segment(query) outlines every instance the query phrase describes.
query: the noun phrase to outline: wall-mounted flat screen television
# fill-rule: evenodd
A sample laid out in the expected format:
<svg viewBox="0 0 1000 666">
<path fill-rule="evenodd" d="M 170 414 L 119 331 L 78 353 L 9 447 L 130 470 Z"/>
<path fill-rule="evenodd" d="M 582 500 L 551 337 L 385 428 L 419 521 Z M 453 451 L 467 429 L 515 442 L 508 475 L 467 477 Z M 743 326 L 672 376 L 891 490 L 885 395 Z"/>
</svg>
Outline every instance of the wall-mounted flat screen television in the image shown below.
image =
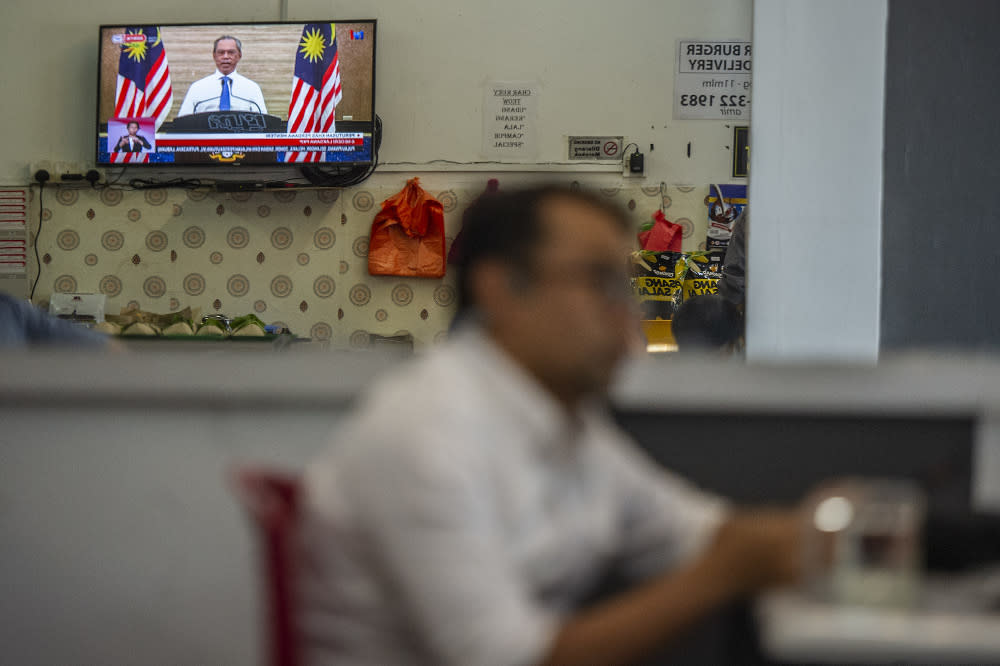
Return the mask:
<svg viewBox="0 0 1000 666">
<path fill-rule="evenodd" d="M 322 163 L 347 166 L 369 165 L 374 161 L 376 20 L 318 22 L 114 25 L 101 25 L 96 154 L 98 166 L 132 165 L 265 166 Z"/>
</svg>

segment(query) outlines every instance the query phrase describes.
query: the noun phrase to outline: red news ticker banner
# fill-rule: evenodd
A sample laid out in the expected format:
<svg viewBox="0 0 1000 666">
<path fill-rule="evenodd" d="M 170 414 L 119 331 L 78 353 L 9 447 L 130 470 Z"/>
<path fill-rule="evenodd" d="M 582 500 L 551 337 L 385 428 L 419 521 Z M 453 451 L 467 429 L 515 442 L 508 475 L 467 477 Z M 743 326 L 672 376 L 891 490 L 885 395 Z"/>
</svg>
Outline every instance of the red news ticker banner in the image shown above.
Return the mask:
<svg viewBox="0 0 1000 666">
<path fill-rule="evenodd" d="M 172 133 L 156 136 L 157 147 L 225 147 L 229 148 L 262 147 L 314 149 L 343 146 L 347 147 L 364 146 L 364 138 L 362 134 L 331 136 L 302 135 L 242 134 L 207 135 L 203 134 L 179 134 Z"/>
</svg>

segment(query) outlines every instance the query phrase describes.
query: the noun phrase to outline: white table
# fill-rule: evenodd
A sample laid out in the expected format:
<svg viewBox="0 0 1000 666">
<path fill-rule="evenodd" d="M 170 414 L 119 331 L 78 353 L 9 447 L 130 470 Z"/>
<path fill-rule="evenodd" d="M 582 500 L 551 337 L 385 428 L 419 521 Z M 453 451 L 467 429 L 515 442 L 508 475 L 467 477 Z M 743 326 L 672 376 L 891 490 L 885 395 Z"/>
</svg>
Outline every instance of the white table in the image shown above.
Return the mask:
<svg viewBox="0 0 1000 666">
<path fill-rule="evenodd" d="M 852 662 L 875 663 L 980 664 L 1000 664 L 1000 613 L 995 606 L 1000 588 L 1000 567 L 988 571 L 953 579 L 941 578 L 928 581 L 921 606 L 910 611 L 823 603 L 790 591 L 778 592 L 761 597 L 757 605 L 762 645 L 769 657 L 780 660 L 843 664 Z"/>
</svg>

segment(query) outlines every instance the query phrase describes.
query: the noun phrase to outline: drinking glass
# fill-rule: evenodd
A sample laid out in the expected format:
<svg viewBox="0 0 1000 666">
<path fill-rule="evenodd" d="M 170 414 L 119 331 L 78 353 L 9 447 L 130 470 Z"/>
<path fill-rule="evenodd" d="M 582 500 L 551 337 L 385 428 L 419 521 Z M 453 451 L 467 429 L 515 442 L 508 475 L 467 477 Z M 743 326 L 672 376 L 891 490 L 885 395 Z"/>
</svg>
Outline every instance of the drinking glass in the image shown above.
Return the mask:
<svg viewBox="0 0 1000 666">
<path fill-rule="evenodd" d="M 804 557 L 806 586 L 812 594 L 829 602 L 889 607 L 911 607 L 918 601 L 922 574 L 922 534 L 926 505 L 925 495 L 914 483 L 899 479 L 852 478 L 828 485 L 813 495 L 808 506 Z"/>
</svg>

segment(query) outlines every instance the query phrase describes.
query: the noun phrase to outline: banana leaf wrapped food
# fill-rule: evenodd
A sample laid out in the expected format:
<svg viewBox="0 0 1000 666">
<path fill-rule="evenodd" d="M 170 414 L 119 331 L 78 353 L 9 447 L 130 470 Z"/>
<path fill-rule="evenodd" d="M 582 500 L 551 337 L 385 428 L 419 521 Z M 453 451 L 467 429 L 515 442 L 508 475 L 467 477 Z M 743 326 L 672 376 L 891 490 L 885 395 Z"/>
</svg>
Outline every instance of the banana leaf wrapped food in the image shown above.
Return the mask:
<svg viewBox="0 0 1000 666">
<path fill-rule="evenodd" d="M 127 336 L 156 336 L 160 334 L 160 330 L 153 324 L 140 321 L 136 321 L 125 328 L 120 335 Z"/>
<path fill-rule="evenodd" d="M 122 328 L 120 325 L 109 321 L 105 321 L 97 324 L 91 329 L 108 335 L 115 336 L 121 334 Z"/>
<path fill-rule="evenodd" d="M 176 313 L 172 318 L 169 324 L 163 330 L 163 335 L 178 336 L 193 336 L 195 333 L 195 327 L 191 319 L 183 313 Z"/>
<path fill-rule="evenodd" d="M 266 335 L 264 322 L 252 314 L 248 314 L 241 317 L 238 317 L 232 320 L 231 325 L 232 335 L 235 337 L 263 337 Z"/>
<path fill-rule="evenodd" d="M 214 318 L 205 318 L 197 331 L 196 335 L 199 336 L 226 337 L 228 334 L 224 322 Z"/>
</svg>

